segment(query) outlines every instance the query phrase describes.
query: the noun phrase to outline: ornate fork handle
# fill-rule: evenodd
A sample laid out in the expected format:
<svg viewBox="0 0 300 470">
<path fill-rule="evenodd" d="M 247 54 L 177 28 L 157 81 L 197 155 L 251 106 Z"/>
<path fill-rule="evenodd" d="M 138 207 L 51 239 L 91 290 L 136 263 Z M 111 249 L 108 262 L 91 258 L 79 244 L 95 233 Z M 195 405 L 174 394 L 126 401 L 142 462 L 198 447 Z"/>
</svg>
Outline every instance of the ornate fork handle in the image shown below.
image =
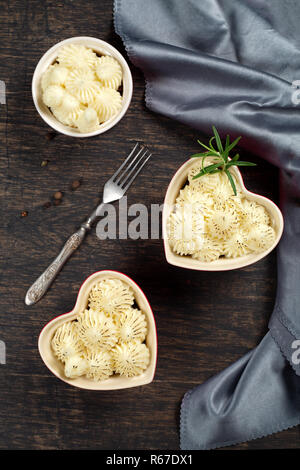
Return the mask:
<svg viewBox="0 0 300 470">
<path fill-rule="evenodd" d="M 37 302 L 45 293 L 66 261 L 82 242 L 86 234 L 91 228 L 97 217 L 101 216 L 101 210 L 107 203 L 114 202 L 121 199 L 152 155 L 144 145 L 136 144 L 125 160 L 113 175 L 112 177 L 107 180 L 104 186 L 102 202 L 81 225 L 78 231 L 73 234 L 67 241 L 59 254 L 46 270 L 35 282 L 28 291 L 25 298 L 25 304 L 31 305 Z"/>
<path fill-rule="evenodd" d="M 31 305 L 39 301 L 46 292 L 67 260 L 71 255 L 80 245 L 85 237 L 86 233 L 90 228 L 87 224 L 83 224 L 78 231 L 71 235 L 64 245 L 62 249 L 59 254 L 48 267 L 39 277 L 33 284 L 29 289 L 27 293 L 25 298 L 25 302 L 27 305 Z"/>
</svg>

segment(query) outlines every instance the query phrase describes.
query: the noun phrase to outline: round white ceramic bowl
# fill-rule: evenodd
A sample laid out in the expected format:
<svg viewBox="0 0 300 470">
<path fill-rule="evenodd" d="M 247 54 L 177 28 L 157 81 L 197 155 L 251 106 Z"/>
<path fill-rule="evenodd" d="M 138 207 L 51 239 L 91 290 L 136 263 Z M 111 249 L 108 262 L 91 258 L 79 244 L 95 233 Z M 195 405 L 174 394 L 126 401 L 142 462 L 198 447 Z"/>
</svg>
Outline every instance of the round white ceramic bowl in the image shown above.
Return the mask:
<svg viewBox="0 0 300 470">
<path fill-rule="evenodd" d="M 175 253 L 170 246 L 167 233 L 167 222 L 170 214 L 174 207 L 175 201 L 180 191 L 187 181 L 190 168 L 195 164 L 195 159 L 191 158 L 180 167 L 173 177 L 168 187 L 164 201 L 163 216 L 163 233 L 165 254 L 167 262 L 173 265 L 189 269 L 204 271 L 226 271 L 241 268 L 257 262 L 269 254 L 276 246 L 279 242 L 283 232 L 284 224 L 282 213 L 276 204 L 267 198 L 249 191 L 245 187 L 241 173 L 237 167 L 232 167 L 231 171 L 239 184 L 246 198 L 264 206 L 270 217 L 272 226 L 276 235 L 273 244 L 265 251 L 258 253 L 252 253 L 236 258 L 221 258 L 209 263 L 202 262 L 189 256 L 182 256 Z"/>
<path fill-rule="evenodd" d="M 61 41 L 48 50 L 42 57 L 38 63 L 34 72 L 32 82 L 32 95 L 35 106 L 42 119 L 51 127 L 58 132 L 69 136 L 82 138 L 95 136 L 103 133 L 110 129 L 118 123 L 126 113 L 131 101 L 133 89 L 132 76 L 128 64 L 120 52 L 108 43 L 99 39 L 91 37 L 74 37 Z M 122 67 L 123 73 L 123 100 L 122 107 L 119 113 L 114 116 L 109 120 L 100 125 L 98 130 L 88 133 L 80 133 L 78 129 L 67 126 L 58 121 L 47 106 L 42 102 L 41 77 L 48 67 L 56 61 L 58 49 L 70 43 L 75 44 L 81 44 L 92 49 L 99 55 L 109 55 L 116 59 Z"/>
<path fill-rule="evenodd" d="M 71 312 L 63 314 L 53 319 L 44 327 L 39 336 L 38 345 L 39 352 L 44 363 L 53 374 L 61 380 L 69 384 L 79 388 L 91 390 L 113 390 L 122 389 L 145 385 L 152 382 L 155 374 L 157 359 L 157 334 L 155 320 L 151 307 L 145 295 L 139 286 L 130 278 L 124 274 L 116 271 L 104 270 L 95 273 L 88 277 L 82 285 L 79 291 L 76 303 Z M 51 341 L 56 330 L 65 322 L 74 320 L 81 311 L 86 308 L 87 303 L 90 290 L 97 282 L 104 279 L 120 279 L 131 287 L 134 293 L 136 303 L 146 316 L 148 328 L 146 343 L 150 351 L 150 362 L 146 370 L 140 375 L 129 378 L 123 376 L 115 375 L 103 381 L 96 382 L 83 376 L 73 379 L 67 378 L 64 374 L 64 366 L 55 356 L 51 347 Z"/>
</svg>

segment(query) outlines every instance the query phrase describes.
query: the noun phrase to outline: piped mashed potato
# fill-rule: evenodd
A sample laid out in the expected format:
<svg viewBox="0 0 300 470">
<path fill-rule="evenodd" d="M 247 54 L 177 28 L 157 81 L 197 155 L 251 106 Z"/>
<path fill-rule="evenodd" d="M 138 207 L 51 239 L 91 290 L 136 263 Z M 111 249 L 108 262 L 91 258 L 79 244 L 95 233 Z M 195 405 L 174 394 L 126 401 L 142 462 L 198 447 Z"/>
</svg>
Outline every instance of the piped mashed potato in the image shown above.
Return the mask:
<svg viewBox="0 0 300 470">
<path fill-rule="evenodd" d="M 263 252 L 271 246 L 275 239 L 275 232 L 269 215 L 264 206 L 246 198 L 236 180 L 237 195 L 234 196 L 229 180 L 223 172 L 205 175 L 196 179 L 192 178 L 200 172 L 202 163 L 199 161 L 189 170 L 187 183 L 177 196 L 175 206 L 168 219 L 167 230 L 169 243 L 174 253 L 184 256 L 189 256 L 202 262 L 210 263 L 222 257 L 229 258 L 236 258 L 252 253 Z"/>
<path fill-rule="evenodd" d="M 146 318 L 143 312 L 135 307 L 135 300 L 132 288 L 122 281 L 115 279 L 104 279 L 95 284 L 90 291 L 87 307 L 77 316 L 75 320 L 63 323 L 56 331 L 51 342 L 52 349 L 57 359 L 64 364 L 64 373 L 67 378 L 75 378 L 84 376 L 95 381 L 103 381 L 117 373 L 121 376 L 132 377 L 142 374 L 148 366 L 150 361 L 150 353 L 145 341 L 148 331 Z"/>
<path fill-rule="evenodd" d="M 91 49 L 79 44 L 70 44 L 61 48 L 58 52 L 56 62 L 48 67 L 41 79 L 42 95 L 43 102 L 51 111 L 58 121 L 65 125 L 78 129 L 80 133 L 89 133 L 97 130 L 101 124 L 118 114 L 122 106 L 122 97 L 120 90 L 122 83 L 122 67 L 116 59 L 107 55 L 99 56 Z"/>
</svg>

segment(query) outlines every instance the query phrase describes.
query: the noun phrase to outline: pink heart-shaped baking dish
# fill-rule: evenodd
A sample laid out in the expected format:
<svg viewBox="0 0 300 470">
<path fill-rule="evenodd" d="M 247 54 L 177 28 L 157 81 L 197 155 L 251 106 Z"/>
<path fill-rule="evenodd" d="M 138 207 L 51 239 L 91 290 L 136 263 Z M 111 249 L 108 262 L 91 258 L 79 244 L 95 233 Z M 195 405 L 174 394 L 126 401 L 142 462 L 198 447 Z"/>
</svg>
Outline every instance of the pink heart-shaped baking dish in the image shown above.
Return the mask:
<svg viewBox="0 0 300 470">
<path fill-rule="evenodd" d="M 43 329 L 40 334 L 38 342 L 38 348 L 42 359 L 50 371 L 61 380 L 69 384 L 80 388 L 92 390 L 112 390 L 129 388 L 148 384 L 152 382 L 155 374 L 157 359 L 157 334 L 155 320 L 151 307 L 145 295 L 139 286 L 130 278 L 126 275 L 113 270 L 103 270 L 93 274 L 86 279 L 80 288 L 75 305 L 72 311 L 61 315 L 50 321 Z M 64 374 L 64 366 L 56 357 L 53 352 L 51 346 L 51 340 L 57 328 L 67 321 L 73 320 L 82 310 L 86 308 L 89 293 L 93 285 L 103 279 L 120 279 L 131 287 L 134 293 L 137 305 L 142 310 L 146 317 L 148 326 L 148 331 L 146 343 L 150 351 L 150 362 L 145 372 L 138 376 L 130 378 L 115 375 L 104 381 L 96 382 L 83 376 L 75 379 L 68 379 Z"/>
<path fill-rule="evenodd" d="M 274 249 L 279 242 L 282 235 L 284 225 L 282 213 L 276 204 L 267 198 L 249 191 L 245 187 L 241 173 L 237 167 L 231 167 L 231 172 L 235 176 L 247 199 L 252 200 L 264 206 L 270 215 L 272 225 L 275 231 L 276 235 L 274 242 L 268 249 L 263 252 L 249 254 L 236 258 L 221 258 L 210 263 L 205 263 L 191 257 L 179 255 L 173 252 L 169 244 L 167 233 L 167 222 L 170 214 L 173 209 L 175 201 L 180 191 L 188 179 L 188 171 L 196 162 L 194 157 L 183 164 L 174 175 L 168 187 L 164 201 L 163 218 L 163 232 L 165 256 L 168 262 L 173 265 L 189 269 L 208 271 L 223 271 L 241 268 L 253 264 L 266 256 Z"/>
</svg>

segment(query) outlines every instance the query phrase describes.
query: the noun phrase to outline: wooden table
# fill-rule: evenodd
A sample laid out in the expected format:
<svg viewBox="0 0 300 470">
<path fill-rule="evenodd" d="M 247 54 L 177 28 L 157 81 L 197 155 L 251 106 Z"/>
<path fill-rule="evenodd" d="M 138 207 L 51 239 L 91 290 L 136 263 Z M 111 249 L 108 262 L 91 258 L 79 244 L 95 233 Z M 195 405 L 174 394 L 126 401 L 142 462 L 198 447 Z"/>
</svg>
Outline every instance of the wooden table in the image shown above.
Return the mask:
<svg viewBox="0 0 300 470">
<path fill-rule="evenodd" d="M 101 242 L 93 232 L 65 267 L 47 295 L 34 307 L 25 307 L 24 302 L 25 291 L 57 253 L 66 238 L 97 203 L 101 186 L 118 166 L 136 139 L 145 141 L 155 154 L 151 164 L 141 175 L 128 194 L 128 203 L 162 204 L 169 180 L 177 168 L 197 148 L 196 139 L 200 135 L 196 131 L 148 111 L 144 104 L 144 83 L 142 73 L 133 67 L 134 91 L 132 104 L 124 119 L 114 128 L 102 136 L 81 140 L 55 134 L 40 118 L 33 105 L 31 94 L 31 78 L 38 60 L 47 49 L 59 41 L 72 36 L 87 35 L 103 38 L 124 52 L 123 45 L 112 29 L 112 0 L 67 1 L 41 0 L 12 0 L 1 4 L 0 42 L 1 46 L 0 79 L 7 83 L 7 105 L 0 105 L 1 199 L 2 216 L 0 229 L 1 243 L 1 284 L 0 339 L 7 344 L 7 364 L 0 367 L 0 449 L 179 449 L 179 410 L 183 394 L 230 364 L 256 345 L 267 331 L 267 323 L 273 307 L 276 285 L 276 264 L 275 252 L 253 266 L 227 273 L 194 272 L 170 266 L 165 261 L 162 240 L 109 240 Z M 97 393 L 73 388 L 58 380 L 45 368 L 37 349 L 38 335 L 43 326 L 55 316 L 71 310 L 81 283 L 89 274 L 102 269 L 116 269 L 133 277 L 146 293 L 155 313 L 158 329 L 159 355 L 155 381 L 150 385 L 129 390 Z M 277 200 L 277 171 L 264 161 L 259 161 L 259 167 L 245 171 L 245 180 L 250 189 Z M 234 447 L 235 449 L 294 448 L 299 447 L 299 428 L 294 428 L 281 433 Z M 47 206 L 54 192 L 63 191 L 63 204 Z M 75 191 L 70 190 L 70 183 L 82 178 L 82 185 Z M 22 211 L 28 211 L 28 216 L 21 217 Z M 48 165 L 40 166 L 47 159 Z"/>
</svg>

